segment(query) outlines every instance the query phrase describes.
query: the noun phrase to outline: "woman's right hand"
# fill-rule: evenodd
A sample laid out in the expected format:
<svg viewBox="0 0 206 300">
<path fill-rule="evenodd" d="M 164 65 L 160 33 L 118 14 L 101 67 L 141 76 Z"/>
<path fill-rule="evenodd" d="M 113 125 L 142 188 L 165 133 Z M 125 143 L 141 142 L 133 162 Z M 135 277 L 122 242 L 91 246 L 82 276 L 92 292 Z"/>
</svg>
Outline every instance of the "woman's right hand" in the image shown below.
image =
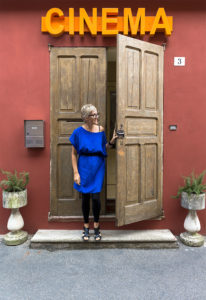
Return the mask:
<svg viewBox="0 0 206 300">
<path fill-rule="evenodd" d="M 79 185 L 80 185 L 80 176 L 78 172 L 74 174 L 74 182 Z"/>
</svg>

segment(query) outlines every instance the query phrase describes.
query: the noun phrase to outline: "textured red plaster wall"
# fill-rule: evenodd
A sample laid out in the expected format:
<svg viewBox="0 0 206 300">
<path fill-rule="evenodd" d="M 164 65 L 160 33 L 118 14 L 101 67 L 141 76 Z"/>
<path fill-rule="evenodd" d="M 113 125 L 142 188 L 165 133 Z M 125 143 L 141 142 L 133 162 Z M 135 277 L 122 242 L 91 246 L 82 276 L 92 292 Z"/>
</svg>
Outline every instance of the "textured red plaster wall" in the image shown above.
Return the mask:
<svg viewBox="0 0 206 300">
<path fill-rule="evenodd" d="M 8 0 L 0 2 L 0 39 L 1 43 L 0 52 L 0 102 L 1 106 L 0 131 L 0 168 L 8 170 L 26 170 L 30 172 L 30 182 L 28 188 L 28 205 L 21 210 L 25 223 L 25 230 L 34 233 L 37 229 L 56 228 L 82 228 L 82 223 L 48 223 L 49 201 L 50 147 L 50 128 L 49 111 L 50 107 L 49 88 L 49 60 L 48 43 L 57 46 L 116 46 L 115 38 L 103 38 L 100 34 L 94 39 L 88 33 L 82 38 L 77 35 L 72 39 L 66 34 L 58 38 L 53 38 L 47 34 L 42 34 L 40 30 L 41 16 L 45 16 L 47 10 L 53 7 L 60 7 L 67 16 L 69 5 L 76 8 L 76 14 L 78 14 L 78 7 L 85 7 L 89 13 L 92 7 L 96 7 L 96 1 L 77 1 L 68 3 L 68 1 L 46 1 L 42 4 L 39 0 L 30 2 L 25 4 L 21 1 Z M 146 15 L 155 15 L 158 7 L 165 7 L 167 14 L 174 16 L 174 30 L 171 37 L 167 38 L 161 33 L 152 38 L 146 35 L 143 40 L 159 44 L 166 42 L 164 77 L 164 172 L 163 205 L 165 213 L 165 219 L 161 221 L 146 221 L 126 226 L 121 228 L 140 229 L 170 228 L 176 235 L 182 232 L 186 210 L 180 207 L 179 200 L 170 199 L 176 193 L 178 185 L 182 183 L 181 175 L 188 175 L 192 170 L 199 172 L 206 168 L 206 123 L 205 119 L 206 103 L 206 89 L 205 85 L 206 71 L 206 42 L 205 38 L 206 28 L 206 5 L 204 0 L 190 1 L 163 1 L 141 1 L 116 1 L 108 1 L 98 2 L 98 9 L 100 14 L 102 7 L 119 7 L 121 15 L 124 7 L 134 7 L 135 14 L 137 7 L 146 7 Z M 24 132 L 23 119 L 44 119 L 46 125 L 45 136 L 46 148 L 41 150 L 35 149 L 31 150 L 24 148 Z M 0 233 L 8 232 L 6 226 L 10 210 L 3 209 L 0 205 Z M 174 67 L 173 62 L 174 56 L 186 56 L 186 67 Z M 201 211 L 199 215 L 202 227 L 202 233 L 206 234 L 206 211 Z M 171 124 L 177 124 L 177 132 L 170 132 L 167 127 Z M 101 228 L 115 228 L 114 223 L 104 223 Z"/>
</svg>

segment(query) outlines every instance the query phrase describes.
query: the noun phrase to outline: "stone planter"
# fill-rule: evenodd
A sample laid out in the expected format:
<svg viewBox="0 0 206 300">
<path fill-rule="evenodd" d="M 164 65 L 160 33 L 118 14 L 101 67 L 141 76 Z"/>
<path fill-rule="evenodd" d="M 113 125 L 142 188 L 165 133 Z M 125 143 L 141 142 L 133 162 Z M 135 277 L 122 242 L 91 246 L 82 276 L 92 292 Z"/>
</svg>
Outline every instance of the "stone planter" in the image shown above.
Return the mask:
<svg viewBox="0 0 206 300">
<path fill-rule="evenodd" d="M 201 210 L 205 209 L 205 194 L 195 195 L 197 194 L 191 194 L 190 197 L 187 193 L 183 192 L 181 195 L 181 206 L 184 208 L 189 210 L 189 212 L 184 222 L 184 227 L 186 230 L 186 232 L 180 234 L 180 240 L 185 244 L 189 246 L 202 246 L 204 243 L 204 237 L 198 233 L 200 231 L 201 227 L 199 219 L 197 215 L 196 210 Z"/>
<path fill-rule="evenodd" d="M 10 208 L 11 210 L 11 214 L 8 220 L 7 227 L 10 232 L 9 233 L 5 235 L 3 240 L 6 245 L 18 245 L 23 243 L 27 240 L 28 236 L 27 232 L 20 230 L 22 229 L 24 225 L 24 221 L 20 213 L 19 208 L 27 205 L 27 190 L 22 190 L 24 191 L 16 192 L 11 192 L 3 191 L 3 198 L 2 196 L 3 203 L 3 207 L 6 208 Z"/>
</svg>

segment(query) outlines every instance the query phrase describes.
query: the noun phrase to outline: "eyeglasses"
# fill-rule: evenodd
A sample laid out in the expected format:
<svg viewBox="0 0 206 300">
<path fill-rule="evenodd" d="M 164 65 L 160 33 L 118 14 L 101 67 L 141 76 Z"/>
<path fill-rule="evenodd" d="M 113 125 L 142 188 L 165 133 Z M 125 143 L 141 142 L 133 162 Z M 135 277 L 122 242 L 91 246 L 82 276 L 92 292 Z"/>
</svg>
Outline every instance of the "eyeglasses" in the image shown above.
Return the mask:
<svg viewBox="0 0 206 300">
<path fill-rule="evenodd" d="M 96 113 L 98 114 L 90 114 L 89 117 L 95 118 L 99 118 L 100 114 L 101 113 Z"/>
</svg>

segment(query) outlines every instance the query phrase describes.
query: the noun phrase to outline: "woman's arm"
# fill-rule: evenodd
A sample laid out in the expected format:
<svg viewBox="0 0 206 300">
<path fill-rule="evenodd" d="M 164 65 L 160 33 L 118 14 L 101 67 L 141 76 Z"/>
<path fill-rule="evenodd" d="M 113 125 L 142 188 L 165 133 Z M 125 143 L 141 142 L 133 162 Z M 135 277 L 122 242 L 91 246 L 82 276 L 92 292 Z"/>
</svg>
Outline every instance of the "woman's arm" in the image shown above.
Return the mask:
<svg viewBox="0 0 206 300">
<path fill-rule="evenodd" d="M 112 148 L 115 142 L 115 141 L 118 137 L 118 134 L 117 136 L 116 132 L 114 128 L 113 135 L 113 136 L 111 140 L 109 140 L 111 141 L 107 143 L 106 146 L 107 150 L 109 148 Z M 104 127 L 100 126 L 100 131 L 104 131 Z"/>
<path fill-rule="evenodd" d="M 78 184 L 79 186 L 80 184 L 80 176 L 78 171 L 77 162 L 77 152 L 74 146 L 72 146 L 72 152 L 71 154 L 72 164 L 74 175 L 74 182 Z"/>
</svg>

